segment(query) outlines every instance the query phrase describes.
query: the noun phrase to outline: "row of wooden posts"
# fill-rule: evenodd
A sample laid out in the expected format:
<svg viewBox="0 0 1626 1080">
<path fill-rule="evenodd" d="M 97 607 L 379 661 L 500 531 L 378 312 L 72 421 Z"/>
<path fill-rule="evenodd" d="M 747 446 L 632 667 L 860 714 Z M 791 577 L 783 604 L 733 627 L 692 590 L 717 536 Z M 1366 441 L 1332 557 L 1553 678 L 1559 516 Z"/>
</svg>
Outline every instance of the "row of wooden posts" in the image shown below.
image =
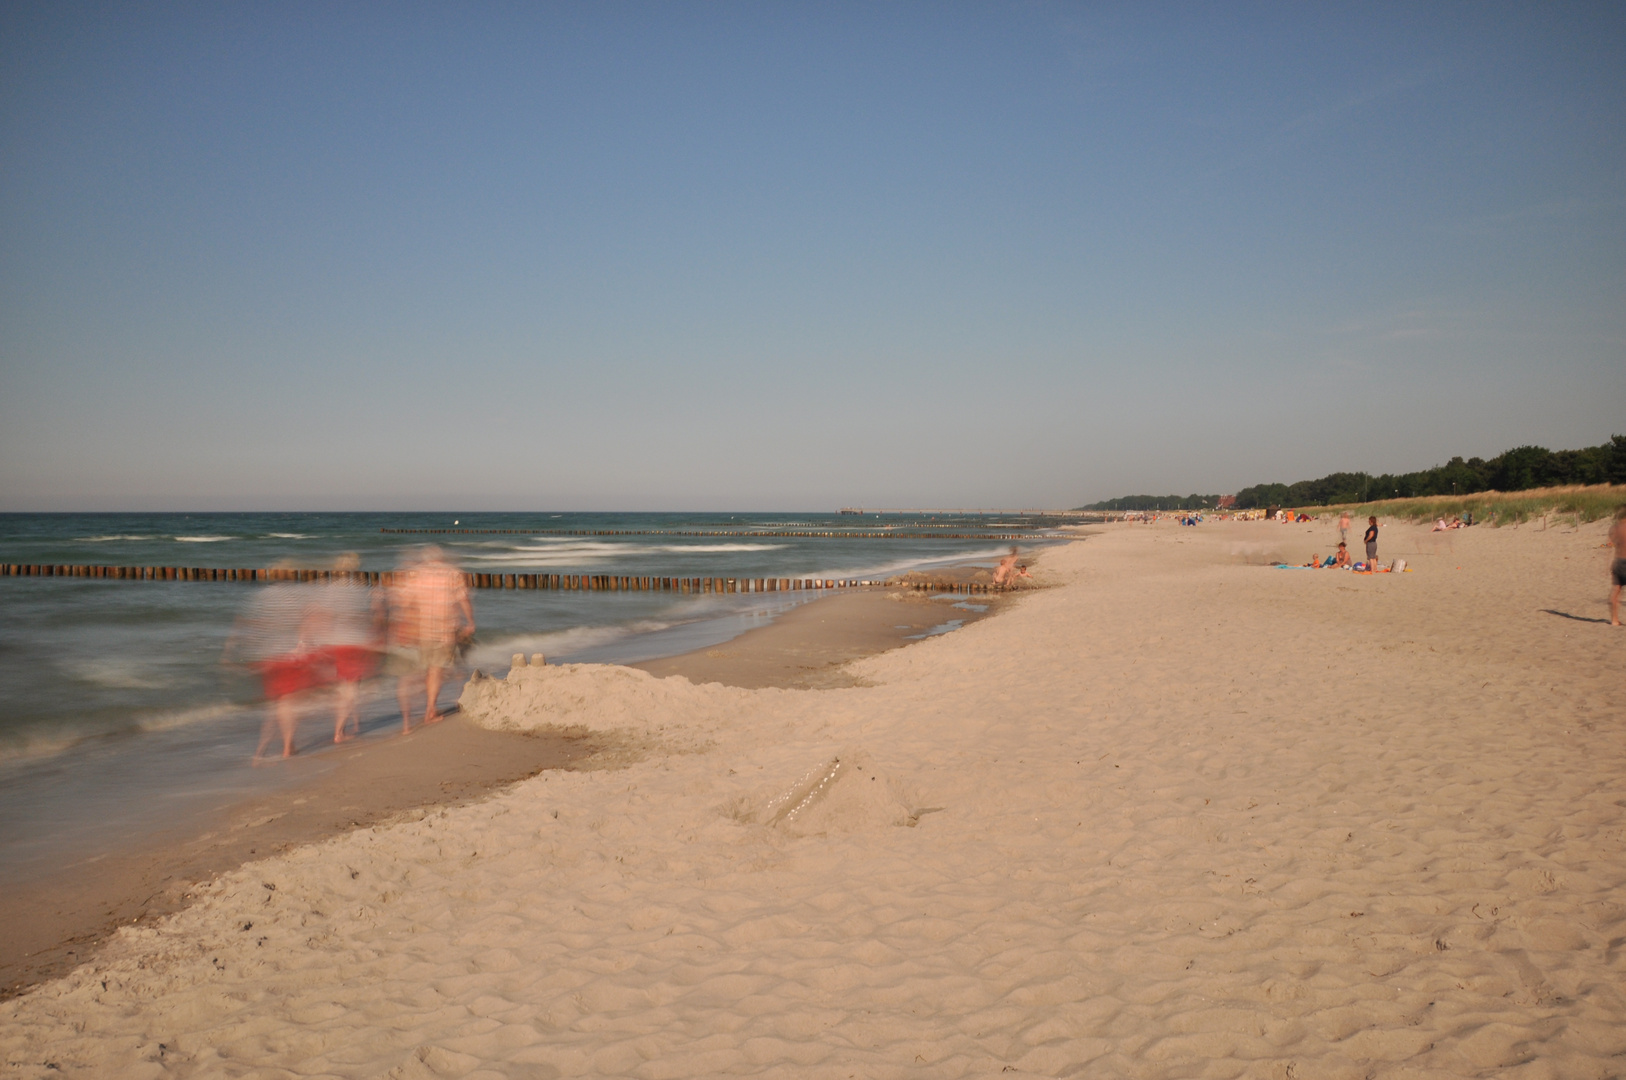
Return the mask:
<svg viewBox="0 0 1626 1080">
<path fill-rule="evenodd" d="M 465 572 L 462 576 L 468 588 L 579 591 L 653 591 L 691 593 L 757 593 L 833 589 L 888 585 L 935 591 L 991 591 L 986 583 L 963 584 L 944 580 L 916 579 L 844 579 L 673 577 L 573 574 L 514 574 Z M 179 567 L 27 564 L 0 564 L 0 576 L 35 576 L 158 581 L 201 581 L 253 583 L 354 581 L 376 586 L 390 586 L 405 577 L 401 571 L 343 571 L 289 568 L 254 569 Z"/>
<path fill-rule="evenodd" d="M 906 533 L 839 531 L 766 531 L 744 530 L 709 531 L 638 530 L 472 529 L 413 529 L 381 528 L 380 533 L 431 535 L 468 534 L 554 535 L 563 536 L 660 536 L 690 538 L 773 538 L 934 539 L 1009 541 L 1033 539 L 1033 534 L 955 533 Z"/>
</svg>

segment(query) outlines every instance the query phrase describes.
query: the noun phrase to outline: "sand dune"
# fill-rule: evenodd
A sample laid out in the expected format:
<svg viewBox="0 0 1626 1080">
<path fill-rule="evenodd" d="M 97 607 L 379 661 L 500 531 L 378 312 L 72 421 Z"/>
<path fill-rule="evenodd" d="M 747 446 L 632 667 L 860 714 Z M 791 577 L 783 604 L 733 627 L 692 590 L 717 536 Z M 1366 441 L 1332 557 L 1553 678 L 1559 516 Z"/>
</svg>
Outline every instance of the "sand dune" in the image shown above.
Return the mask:
<svg viewBox="0 0 1626 1080">
<path fill-rule="evenodd" d="M 1370 577 L 1255 566 L 1267 546 L 1299 559 L 1325 547 L 1326 528 L 1237 523 L 1197 528 L 1124 526 L 1048 554 L 1038 570 L 1049 585 L 996 618 L 856 664 L 865 686 L 819 691 L 747 690 L 592 665 L 533 670 L 470 685 L 465 710 L 491 727 L 588 726 L 613 735 L 616 749 L 598 771 L 547 774 L 486 800 L 339 837 L 219 878 L 196 905 L 155 926 L 124 930 L 95 962 L 0 1009 L 0 1056 L 9 1075 L 338 1077 L 771 1076 L 1613 1076 L 1626 1060 L 1625 633 L 1588 620 L 1605 617 L 1602 529 L 1466 530 L 1443 551 L 1420 550 L 1422 531 L 1385 529 L 1386 554 L 1411 557 L 1416 573 Z"/>
</svg>

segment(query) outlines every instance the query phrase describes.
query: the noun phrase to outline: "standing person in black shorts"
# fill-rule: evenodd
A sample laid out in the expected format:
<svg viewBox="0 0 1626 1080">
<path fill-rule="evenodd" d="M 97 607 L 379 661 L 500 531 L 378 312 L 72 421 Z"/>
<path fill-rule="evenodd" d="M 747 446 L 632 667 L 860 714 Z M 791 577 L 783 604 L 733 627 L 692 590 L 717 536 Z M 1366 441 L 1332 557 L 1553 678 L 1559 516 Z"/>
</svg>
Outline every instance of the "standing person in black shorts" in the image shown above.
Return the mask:
<svg viewBox="0 0 1626 1080">
<path fill-rule="evenodd" d="M 1620 626 L 1619 607 L 1621 593 L 1626 584 L 1626 503 L 1617 508 L 1614 521 L 1609 534 L 1609 543 L 1613 550 L 1613 556 L 1611 565 L 1612 587 L 1610 594 L 1611 626 Z"/>
<path fill-rule="evenodd" d="M 1366 558 L 1369 570 L 1374 569 L 1377 556 L 1377 549 L 1378 527 L 1376 517 L 1371 515 L 1368 520 L 1368 526 L 1364 535 Z"/>
</svg>

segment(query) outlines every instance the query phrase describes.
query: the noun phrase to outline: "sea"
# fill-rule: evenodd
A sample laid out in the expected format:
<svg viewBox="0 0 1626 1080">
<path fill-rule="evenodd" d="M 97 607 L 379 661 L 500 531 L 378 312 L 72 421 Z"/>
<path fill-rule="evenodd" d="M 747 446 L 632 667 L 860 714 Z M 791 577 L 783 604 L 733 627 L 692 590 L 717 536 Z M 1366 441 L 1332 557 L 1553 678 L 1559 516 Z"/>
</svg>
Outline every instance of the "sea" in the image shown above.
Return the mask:
<svg viewBox="0 0 1626 1080">
<path fill-rule="evenodd" d="M 331 721 L 304 723 L 294 764 L 286 769 L 251 767 L 264 713 L 253 674 L 223 660 L 223 645 L 256 585 L 232 582 L 119 580 L 70 577 L 0 577 L 0 880 L 21 880 L 137 842 L 175 824 L 332 767 L 321 759 L 331 740 Z M 464 571 L 686 577 L 869 579 L 938 566 L 994 563 L 1012 542 L 990 536 L 1021 535 L 1024 548 L 1058 541 L 1057 520 L 1019 515 L 886 514 L 540 513 L 366 513 L 0 514 L 0 563 L 263 568 L 284 561 L 314 570 L 354 551 L 364 570 L 393 570 L 419 546 L 433 541 Z M 820 593 L 708 594 L 478 589 L 471 593 L 479 630 L 460 673 L 440 695 L 443 707 L 454 702 L 469 670 L 505 673 L 512 653 L 544 653 L 549 662 L 630 662 L 683 653 L 727 641 Z M 381 739 L 400 729 L 392 686 L 378 679 L 363 694 L 363 737 Z"/>
</svg>

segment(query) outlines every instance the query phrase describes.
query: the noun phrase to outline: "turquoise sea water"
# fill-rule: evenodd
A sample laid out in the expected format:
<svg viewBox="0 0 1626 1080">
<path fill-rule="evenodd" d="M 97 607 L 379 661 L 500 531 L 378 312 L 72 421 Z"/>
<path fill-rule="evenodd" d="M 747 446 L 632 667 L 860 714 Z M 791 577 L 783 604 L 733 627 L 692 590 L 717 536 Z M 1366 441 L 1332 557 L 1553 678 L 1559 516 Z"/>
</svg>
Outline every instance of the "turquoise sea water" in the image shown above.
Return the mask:
<svg viewBox="0 0 1626 1080">
<path fill-rule="evenodd" d="M 197 808 L 206 808 L 283 781 L 274 771 L 248 769 L 261 719 L 254 679 L 220 660 L 224 641 L 255 585 L 14 576 L 0 579 L 0 871 L 47 866 L 64 847 L 107 845 Z M 677 514 L 236 513 L 0 515 L 0 563 L 30 563 L 258 568 L 285 559 L 316 569 L 353 550 L 367 570 L 391 570 L 416 546 L 435 541 L 464 571 L 722 577 L 872 578 L 931 565 L 995 560 L 1009 542 L 950 538 L 950 534 L 1022 532 L 1041 542 L 1047 523 L 1030 519 L 779 514 Z M 728 639 L 814 593 L 732 595 L 478 590 L 472 593 L 479 630 L 467 664 L 500 674 L 512 653 L 545 653 L 551 661 L 630 661 L 680 653 Z M 364 729 L 377 737 L 399 724 L 392 689 L 380 682 L 364 700 Z M 313 720 L 301 730 L 302 768 L 319 768 L 324 724 Z M 839 530 L 841 537 L 687 536 L 696 532 L 778 533 Z M 419 535 L 381 529 L 520 529 L 514 533 Z M 441 702 L 455 701 L 461 683 L 452 682 Z M 893 533 L 930 534 L 926 539 L 896 538 Z"/>
</svg>

